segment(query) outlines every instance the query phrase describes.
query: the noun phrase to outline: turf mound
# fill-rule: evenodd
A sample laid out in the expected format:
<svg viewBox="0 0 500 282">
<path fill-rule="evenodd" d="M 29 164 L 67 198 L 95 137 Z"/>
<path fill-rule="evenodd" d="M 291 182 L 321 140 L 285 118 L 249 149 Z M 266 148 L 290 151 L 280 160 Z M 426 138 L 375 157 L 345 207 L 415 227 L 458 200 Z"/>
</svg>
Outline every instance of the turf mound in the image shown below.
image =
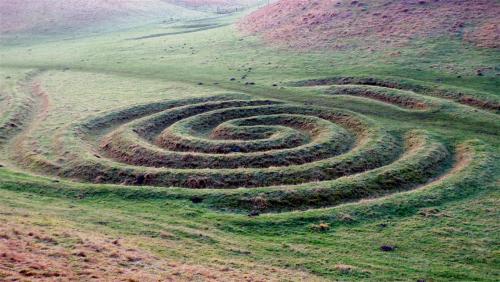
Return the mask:
<svg viewBox="0 0 500 282">
<path fill-rule="evenodd" d="M 400 106 L 404 108 L 425 110 L 436 106 L 429 100 L 422 97 L 425 96 L 430 96 L 447 99 L 469 106 L 491 111 L 495 113 L 500 113 L 500 101 L 495 95 L 485 94 L 479 96 L 477 92 L 470 93 L 466 90 L 460 89 L 450 89 L 435 85 L 425 85 L 406 79 L 389 79 L 373 77 L 330 77 L 332 78 L 314 79 L 290 83 L 290 85 L 299 87 L 304 86 L 333 86 L 325 92 L 332 94 L 337 94 L 359 96 L 373 99 Z"/>
<path fill-rule="evenodd" d="M 457 147 L 443 144 L 440 137 L 423 130 L 388 130 L 381 122 L 353 111 L 273 99 L 258 99 L 250 95 L 235 93 L 176 100 L 164 100 L 114 109 L 71 122 L 56 130 L 49 146 L 39 148 L 37 141 L 31 137 L 46 117 L 51 104 L 48 96 L 32 75 L 28 75 L 30 95 L 25 111 L 23 107 L 12 113 L 22 113 L 25 118 L 18 134 L 6 143 L 12 161 L 33 171 L 86 183 L 183 188 L 181 198 L 192 197 L 194 202 L 225 210 L 268 212 L 326 207 L 418 188 L 443 177 L 452 166 L 468 171 L 461 164 L 461 158 L 452 153 Z M 309 86 L 321 89 L 324 96 L 341 95 L 349 99 L 366 99 L 363 103 L 388 104 L 403 115 L 421 116 L 444 112 L 466 112 L 471 110 L 484 115 L 496 115 L 455 104 L 463 97 L 456 94 L 447 97 L 448 88 L 436 88 L 410 80 L 391 80 L 387 78 L 334 77 L 295 82 L 290 84 L 297 87 Z M 439 98 L 447 98 L 456 101 L 446 101 Z M 498 109 L 483 107 L 494 111 Z"/>
<path fill-rule="evenodd" d="M 61 175 L 88 181 L 197 188 L 219 188 L 262 187 L 275 185 L 296 184 L 332 179 L 385 165 L 398 157 L 400 150 L 397 139 L 369 120 L 352 112 L 287 104 L 272 100 L 255 100 L 243 95 L 225 95 L 202 99 L 173 101 L 143 105 L 114 112 L 73 125 L 67 133 L 59 138 L 61 145 L 61 155 L 66 156 L 69 166 L 65 165 Z M 106 134 L 95 144 L 88 144 L 89 135 L 95 135 L 98 130 Z M 105 126 L 112 124 L 118 127 L 111 131 Z M 84 150 L 90 146 L 93 150 Z"/>
<path fill-rule="evenodd" d="M 34 106 L 35 102 L 32 96 L 27 93 L 32 92 L 27 88 L 31 87 L 30 82 L 33 77 L 37 75 L 37 71 L 27 74 L 26 78 L 12 89 L 0 93 L 0 113 L 3 113 L 0 117 L 0 144 L 5 143 L 25 127 L 31 117 L 32 112 L 35 111 Z"/>
<path fill-rule="evenodd" d="M 22 128 L 26 119 L 31 111 L 31 106 L 33 102 L 29 96 L 18 96 L 7 94 L 6 93 L 4 97 L 2 94 L 2 100 L 0 105 L 0 109 L 3 114 L 0 120 L 0 143 L 4 143 Z"/>
<path fill-rule="evenodd" d="M 447 148 L 431 135 L 423 131 L 412 131 L 405 134 L 389 133 L 376 122 L 359 114 L 345 110 L 292 104 L 277 100 L 256 99 L 243 94 L 224 94 L 210 97 L 162 101 L 119 109 L 70 124 L 55 136 L 55 149 L 58 156 L 57 161 L 49 161 L 30 149 L 31 143 L 17 143 L 18 160 L 31 168 L 60 176 L 85 182 L 178 187 L 215 190 L 218 196 L 227 204 L 226 208 L 255 209 L 262 211 L 285 210 L 335 205 L 348 201 L 409 189 L 428 182 L 445 170 L 452 157 Z M 262 197 L 265 204 L 260 208 L 258 202 Z"/>
<path fill-rule="evenodd" d="M 335 0 L 315 1 L 293 0 L 291 1 L 281 1 L 254 12 L 240 22 L 239 27 L 248 33 L 262 35 L 267 41 L 299 49 L 322 48 L 329 48 L 340 49 L 350 47 L 357 47 L 371 49 L 376 49 L 386 46 L 400 46 L 406 44 L 409 40 L 441 36 L 455 36 L 483 47 L 498 48 L 498 39 L 500 35 L 498 17 L 500 13 L 500 5 L 498 1 L 488 0 L 461 1 L 457 0 L 445 1 L 418 1 L 414 0 L 396 1 L 385 0 L 367 1 Z"/>
</svg>

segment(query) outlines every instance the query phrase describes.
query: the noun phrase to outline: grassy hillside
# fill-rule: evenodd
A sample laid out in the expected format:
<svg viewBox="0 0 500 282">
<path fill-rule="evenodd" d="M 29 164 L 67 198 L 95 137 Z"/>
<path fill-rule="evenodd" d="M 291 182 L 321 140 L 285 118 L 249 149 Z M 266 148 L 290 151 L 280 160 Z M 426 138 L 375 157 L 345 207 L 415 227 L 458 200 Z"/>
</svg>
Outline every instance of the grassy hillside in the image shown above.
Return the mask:
<svg viewBox="0 0 500 282">
<path fill-rule="evenodd" d="M 68 40 L 4 42 L 0 45 L 0 210 L 0 279 L 22 278 L 99 279 L 237 281 L 498 281 L 498 191 L 500 111 L 498 50 L 480 47 L 454 36 L 417 37 L 402 45 L 370 50 L 355 48 L 303 52 L 276 48 L 257 37 L 241 34 L 235 23 L 243 14 L 229 16 L 150 24 Z M 22 251 L 30 245 L 36 252 Z"/>
<path fill-rule="evenodd" d="M 159 0 L 137 1 L 83 1 L 79 0 L 59 1 L 44 0 L 30 1 L 15 0 L 0 2 L 0 33 L 4 36 L 9 35 L 13 36 L 23 33 L 32 35 L 51 35 L 63 33 L 73 33 L 77 31 L 100 31 L 107 30 L 111 27 L 128 27 L 142 23 L 146 23 L 166 19 L 172 20 L 201 17 L 202 13 L 191 10 Z"/>
<path fill-rule="evenodd" d="M 483 0 L 461 1 L 457 0 L 437 1 L 423 1 L 410 0 L 400 1 L 382 0 L 360 1 L 314 1 L 292 0 L 290 1 L 279 1 L 246 17 L 239 25 L 241 29 L 252 34 L 258 34 L 272 44 L 302 49 L 342 49 L 351 48 L 374 49 L 385 48 L 389 46 L 404 46 L 410 41 L 417 38 L 429 38 L 442 36 L 460 38 L 465 41 L 486 48 L 499 48 L 500 34 L 500 22 L 497 16 L 500 12 L 500 3 L 496 0 Z"/>
<path fill-rule="evenodd" d="M 236 10 L 240 10 L 246 8 L 265 3 L 268 1 L 262 0 L 239 0 L 235 1 L 231 0 L 166 0 L 169 2 L 174 4 L 203 10 L 207 10 L 223 12 L 227 12 Z"/>
</svg>

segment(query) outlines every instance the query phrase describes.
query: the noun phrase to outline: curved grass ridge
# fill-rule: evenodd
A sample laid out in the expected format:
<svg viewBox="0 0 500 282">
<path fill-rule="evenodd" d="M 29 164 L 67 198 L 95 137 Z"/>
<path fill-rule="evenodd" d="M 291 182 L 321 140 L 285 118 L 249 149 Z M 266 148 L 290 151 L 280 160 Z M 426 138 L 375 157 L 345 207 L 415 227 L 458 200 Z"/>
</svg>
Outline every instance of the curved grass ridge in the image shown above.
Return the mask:
<svg viewBox="0 0 500 282">
<path fill-rule="evenodd" d="M 392 193 L 387 196 L 358 201 L 338 206 L 328 205 L 329 209 L 314 209 L 292 213 L 287 212 L 269 215 L 249 221 L 245 218 L 235 218 L 233 222 L 240 222 L 242 228 L 255 228 L 261 225 L 267 227 L 269 216 L 283 224 L 283 220 L 305 225 L 321 221 L 330 222 L 335 225 L 352 223 L 340 219 L 346 214 L 351 214 L 356 222 L 360 220 L 367 221 L 382 218 L 392 215 L 405 216 L 414 214 L 421 208 L 434 206 L 465 198 L 485 190 L 496 187 L 499 155 L 490 147 L 480 140 L 468 140 L 456 146 L 454 160 L 452 166 L 438 177 L 432 178 L 425 184 L 414 187 L 408 191 L 401 193 Z M 56 183 L 46 178 L 34 178 L 24 173 L 14 173 L 5 169 L 0 169 L 2 180 L 0 188 L 9 190 L 31 192 L 49 196 L 62 196 L 71 198 L 90 197 L 119 197 L 125 199 L 141 200 L 156 199 L 183 199 L 188 200 L 195 197 L 203 201 L 204 206 L 217 210 L 244 212 L 253 207 L 249 206 L 240 209 L 231 207 L 235 202 L 223 202 L 232 199 L 242 199 L 241 195 L 237 197 L 228 193 L 238 194 L 237 190 L 205 190 L 183 189 L 165 189 L 154 187 L 144 187 L 82 184 L 63 181 Z M 295 210 L 293 207 L 281 211 Z M 258 193 L 262 191 L 253 190 Z"/>
<path fill-rule="evenodd" d="M 29 87 L 27 81 L 31 80 L 38 72 L 33 71 L 26 74 L 26 77 L 17 83 L 15 87 L 7 92 L 0 93 L 3 98 L 1 101 L 0 110 L 1 113 L 0 118 L 0 145 L 4 144 L 25 127 L 32 114 L 35 109 L 35 103 L 34 98 L 26 94 L 27 91 L 23 91 L 24 89 Z M 32 87 L 35 93 L 39 90 L 39 84 L 35 83 Z"/>
<path fill-rule="evenodd" d="M 400 149 L 396 139 L 372 122 L 363 117 L 348 111 L 304 107 L 260 100 L 269 105 L 244 107 L 232 107 L 195 114 L 186 109 L 199 106 L 192 105 L 182 110 L 180 116 L 170 114 L 174 108 L 153 116 L 152 120 L 139 120 L 139 124 L 133 122 L 129 131 L 128 124 L 113 131 L 104 138 L 104 146 L 101 141 L 102 156 L 96 154 L 96 148 L 84 141 L 92 131 L 93 125 L 84 124 L 72 128 L 60 138 L 62 151 L 59 153 L 68 159 L 60 175 L 95 182 L 138 184 L 199 188 L 221 188 L 258 187 L 287 184 L 297 184 L 306 182 L 327 180 L 381 166 L 392 161 L 399 154 Z M 183 118 L 190 115 L 196 120 L 206 122 L 207 127 L 215 126 L 212 121 L 223 122 L 235 119 L 245 123 L 239 117 L 265 116 L 272 123 L 290 123 L 292 118 L 298 126 L 305 121 L 314 121 L 321 124 L 322 130 L 317 131 L 314 125 L 301 126 L 302 130 L 309 128 L 313 131 L 312 138 L 320 141 L 282 150 L 269 150 L 247 154 L 235 153 L 214 155 L 196 152 L 186 152 L 182 150 L 163 151 L 148 141 L 147 137 L 140 139 L 136 134 L 141 134 L 133 128 L 142 123 L 170 125 L 165 123 L 164 117 L 175 117 L 172 126 L 187 121 L 190 129 L 197 129 L 197 125 L 189 123 L 189 118 Z M 189 158 L 197 158 L 213 165 L 199 169 L 160 167 L 148 167 L 124 164 L 123 155 L 128 152 L 137 158 L 154 156 L 165 163 L 181 161 L 177 166 L 190 165 Z M 347 136 L 348 132 L 357 138 L 356 144 L 339 143 L 335 138 Z M 354 145 L 353 150 L 339 156 L 332 156 L 343 152 Z M 315 154 L 309 157 L 305 154 L 312 148 Z M 343 127 L 327 125 L 328 120 Z M 106 154 L 123 158 L 113 159 L 107 158 Z M 257 161 L 268 160 L 265 166 L 261 163 L 257 165 Z M 131 135 L 130 139 L 121 134 L 125 132 Z M 237 166 L 233 169 L 215 167 Z M 223 143 L 234 141 L 222 140 L 215 140 Z M 244 161 L 251 160 L 249 168 Z M 296 114 L 309 115 L 297 118 Z M 186 105 L 193 102 L 185 100 Z M 147 128 L 155 131 L 154 126 Z M 290 165 L 294 161 L 300 163 Z M 347 137 L 344 141 L 352 140 Z"/>
<path fill-rule="evenodd" d="M 445 146 L 424 131 L 416 130 L 408 133 L 405 137 L 405 153 L 392 163 L 381 167 L 354 175 L 340 178 L 335 180 L 294 186 L 293 189 L 286 187 L 271 187 L 265 190 L 253 191 L 241 191 L 220 195 L 216 198 L 207 199 L 208 204 L 216 206 L 221 209 L 235 209 L 258 210 L 262 212 L 270 212 L 317 208 L 333 206 L 343 203 L 362 199 L 379 197 L 394 192 L 408 190 L 429 182 L 443 172 L 451 157 Z"/>
<path fill-rule="evenodd" d="M 366 220 L 370 220 L 387 216 L 391 214 L 402 216 L 414 214 L 421 208 L 439 205 L 452 201 L 460 200 L 489 189 L 496 189 L 498 182 L 499 154 L 481 140 L 474 139 L 463 142 L 456 146 L 453 165 L 447 172 L 427 183 L 409 191 L 393 194 L 383 197 L 360 201 L 325 210 L 314 210 L 298 213 L 296 219 L 305 222 L 322 220 L 334 221 L 337 225 L 342 223 L 341 217 L 347 213 Z"/>
<path fill-rule="evenodd" d="M 289 185 L 328 180 L 376 168 L 390 163 L 400 155 L 401 149 L 398 139 L 384 130 L 374 122 L 360 115 L 345 110 L 307 107 L 270 100 L 249 100 L 247 95 L 232 94 L 211 97 L 151 103 L 118 110 L 69 125 L 66 130 L 55 139 L 58 162 L 44 161 L 43 157 L 28 149 L 29 144 L 20 144 L 20 157 L 24 163 L 53 174 L 89 182 L 163 186 L 168 187 L 213 188 L 262 187 L 280 185 Z M 185 149 L 167 149 L 157 146 L 157 136 L 165 136 L 165 132 L 173 133 L 182 138 L 188 138 L 193 145 L 191 151 Z M 264 144 L 275 141 L 279 148 L 247 147 L 252 152 L 227 152 L 218 145 Z M 209 139 L 218 134 L 231 135 L 230 128 L 238 128 L 236 135 L 246 132 L 250 135 L 240 140 Z M 298 136 L 293 140 L 300 143 L 289 147 L 287 136 Z M 196 148 L 204 148 L 213 153 L 197 152 Z M 204 145 L 208 142 L 217 146 L 211 149 Z M 201 140 L 204 146 L 195 146 Z M 263 134 L 260 139 L 253 134 Z"/>
<path fill-rule="evenodd" d="M 301 145 L 310 139 L 302 134 L 297 134 L 291 129 L 283 126 L 270 128 L 279 130 L 269 138 L 253 141 L 246 141 L 237 142 L 233 141 L 217 143 L 213 142 L 204 147 L 202 142 L 217 140 L 200 140 L 202 144 L 194 142 L 193 146 L 184 145 L 181 150 L 177 150 L 180 146 L 175 146 L 173 151 L 162 149 L 141 140 L 139 136 L 132 130 L 126 133 L 122 132 L 115 132 L 104 140 L 103 149 L 109 155 L 120 161 L 130 164 L 136 164 L 159 167 L 182 168 L 218 168 L 261 167 L 280 166 L 310 162 L 322 154 L 333 156 L 348 149 L 350 142 L 344 143 L 337 140 L 348 141 L 352 139 L 351 135 L 339 127 L 311 117 L 291 115 L 266 116 L 273 121 L 283 124 L 291 120 L 305 122 L 316 122 L 318 127 L 314 129 L 313 142 Z M 264 129 L 264 127 L 244 126 L 248 133 L 253 130 Z M 202 152 L 187 151 L 189 149 L 200 148 Z M 252 149 L 252 153 L 242 154 L 238 152 L 248 152 Z M 260 149 L 267 153 L 262 153 L 256 149 Z M 240 126 L 235 130 L 243 130 Z M 297 146 L 301 148 L 291 149 Z M 260 119 L 264 125 L 264 120 Z M 204 153 L 206 151 L 214 153 Z"/>
<path fill-rule="evenodd" d="M 130 107 L 126 107 L 110 111 L 101 116 L 87 118 L 83 121 L 68 125 L 66 128 L 70 128 L 75 132 L 92 132 L 92 134 L 99 136 L 102 131 L 114 126 L 115 124 L 135 119 L 145 115 L 158 112 L 168 108 L 179 106 L 179 101 L 160 101 L 152 103 L 135 105 Z M 34 150 L 29 142 L 29 139 L 20 137 L 14 140 L 14 145 L 12 150 L 16 152 L 12 157 L 19 163 L 36 171 L 58 175 L 63 168 L 63 164 L 48 160 Z M 30 105 L 34 112 L 30 114 L 36 116 L 30 126 L 33 127 L 37 120 L 43 119 L 44 113 L 44 101 L 37 101 L 41 99 L 33 99 L 41 96 L 35 91 L 33 91 L 32 99 L 35 105 Z M 222 100 L 237 97 L 241 99 L 250 99 L 250 96 L 239 94 L 225 94 L 217 97 L 197 98 L 188 99 L 184 102 L 196 103 L 202 101 L 210 101 L 214 99 Z M 65 152 L 62 143 L 61 138 L 55 138 L 55 146 L 62 158 L 70 152 Z M 30 135 L 31 128 L 25 129 L 24 135 Z M 74 146 L 69 143 L 69 147 Z M 86 144 L 81 144 L 86 147 Z"/>
<path fill-rule="evenodd" d="M 409 91 L 409 92 L 451 100 L 461 104 L 492 112 L 497 114 L 500 113 L 500 100 L 496 96 L 485 93 L 472 92 L 469 90 L 457 88 L 439 86 L 431 84 L 425 84 L 408 79 L 396 78 L 358 77 L 347 77 L 340 76 L 320 79 L 312 79 L 290 83 L 290 85 L 299 87 L 304 86 L 317 86 L 334 85 L 343 86 L 347 85 L 358 86 L 357 90 L 349 89 L 345 89 L 347 95 L 358 95 L 379 100 L 387 100 L 384 102 L 394 103 L 404 107 L 408 106 L 415 103 L 408 100 L 408 96 L 403 93 L 398 94 L 393 92 L 392 95 L 384 95 L 377 91 L 360 91 L 359 86 L 375 86 L 381 88 Z M 395 96 L 399 96 L 402 98 L 396 99 Z M 481 94 L 479 98 L 477 94 Z"/>
<path fill-rule="evenodd" d="M 204 189 L 200 197 L 208 206 L 223 210 L 271 212 L 309 209 L 334 206 L 356 200 L 378 197 L 400 191 L 409 190 L 429 182 L 445 170 L 451 159 L 450 153 L 436 138 L 421 130 L 414 130 L 403 136 L 396 136 L 383 129 L 377 122 L 347 110 L 289 104 L 279 100 L 255 99 L 243 94 L 228 94 L 207 97 L 154 102 L 115 110 L 69 124 L 55 136 L 55 151 L 58 161 L 49 161 L 29 148 L 29 143 L 20 141 L 18 153 L 22 162 L 37 170 L 63 177 L 85 182 L 191 188 Z"/>
<path fill-rule="evenodd" d="M 439 103 L 431 99 L 426 99 L 422 96 L 410 91 L 374 86 L 352 85 L 334 85 L 325 90 L 325 93 L 331 95 L 345 95 L 358 97 L 371 99 L 403 108 L 411 110 L 424 111 L 438 110 L 441 106 Z"/>
<path fill-rule="evenodd" d="M 0 144 L 7 142 L 13 136 L 21 130 L 29 116 L 32 110 L 33 100 L 28 96 L 22 96 L 10 94 L 5 94 L 5 99 L 1 102 L 6 105 L 4 105 L 5 110 L 4 110 L 0 120 Z"/>
</svg>

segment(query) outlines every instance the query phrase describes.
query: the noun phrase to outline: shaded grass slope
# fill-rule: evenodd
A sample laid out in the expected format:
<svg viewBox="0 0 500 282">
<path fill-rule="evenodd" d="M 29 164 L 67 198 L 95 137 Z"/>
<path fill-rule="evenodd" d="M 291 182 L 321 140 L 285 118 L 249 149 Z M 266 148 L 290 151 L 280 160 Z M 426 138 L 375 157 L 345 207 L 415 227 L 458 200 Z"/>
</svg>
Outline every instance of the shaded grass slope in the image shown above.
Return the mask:
<svg viewBox="0 0 500 282">
<path fill-rule="evenodd" d="M 140 23 L 145 23 L 161 19 L 165 20 L 194 18 L 202 16 L 202 13 L 194 11 L 159 0 L 135 1 L 100 1 L 96 0 L 88 1 L 75 0 L 63 1 L 38 0 L 34 1 L 13 0 L 11 1 L 1 1 L 0 6 L 0 34 L 5 35 L 22 33 L 36 35 L 66 33 L 84 30 L 102 31 L 104 26 L 125 27 Z"/>
</svg>

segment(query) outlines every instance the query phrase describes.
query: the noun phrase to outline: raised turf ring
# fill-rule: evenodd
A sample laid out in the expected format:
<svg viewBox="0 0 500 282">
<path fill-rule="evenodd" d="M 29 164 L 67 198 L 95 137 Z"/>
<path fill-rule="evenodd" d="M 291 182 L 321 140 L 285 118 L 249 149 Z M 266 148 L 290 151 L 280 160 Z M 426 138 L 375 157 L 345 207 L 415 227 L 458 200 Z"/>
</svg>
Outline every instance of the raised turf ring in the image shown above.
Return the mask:
<svg viewBox="0 0 500 282">
<path fill-rule="evenodd" d="M 230 94 L 211 97 L 159 102 L 117 110 L 70 125 L 63 135 L 58 137 L 59 153 L 63 162 L 58 175 L 89 182 L 195 188 L 245 188 L 315 183 L 369 171 L 408 159 L 430 167 L 439 167 L 449 157 L 446 149 L 424 133 L 414 134 L 406 139 L 390 134 L 373 121 L 361 115 L 345 110 L 289 104 L 275 100 L 258 100 L 242 94 Z M 433 174 L 422 171 L 417 173 L 423 181 Z M 433 155 L 422 159 L 423 155 L 429 152 Z"/>
<path fill-rule="evenodd" d="M 449 170 L 456 174 L 464 168 L 458 154 L 451 154 L 457 148 L 444 146 L 437 137 L 422 130 L 389 132 L 376 120 L 348 110 L 292 103 L 274 99 L 259 99 L 243 94 L 227 94 L 198 98 L 161 101 L 121 108 L 76 121 L 56 130 L 50 158 L 34 149 L 29 134 L 46 115 L 44 99 L 33 97 L 41 103 L 32 107 L 39 110 L 35 120 L 11 142 L 12 158 L 29 169 L 86 183 L 102 183 L 190 189 L 161 190 L 180 198 L 193 197 L 210 207 L 222 210 L 240 211 L 257 210 L 261 212 L 282 211 L 333 206 L 352 201 L 378 197 L 396 192 L 426 187 L 443 179 Z M 415 94 L 369 87 L 366 91 L 355 85 L 329 89 L 340 95 L 368 95 L 378 103 L 391 103 L 413 113 L 440 111 L 441 101 L 425 98 Z"/>
</svg>

